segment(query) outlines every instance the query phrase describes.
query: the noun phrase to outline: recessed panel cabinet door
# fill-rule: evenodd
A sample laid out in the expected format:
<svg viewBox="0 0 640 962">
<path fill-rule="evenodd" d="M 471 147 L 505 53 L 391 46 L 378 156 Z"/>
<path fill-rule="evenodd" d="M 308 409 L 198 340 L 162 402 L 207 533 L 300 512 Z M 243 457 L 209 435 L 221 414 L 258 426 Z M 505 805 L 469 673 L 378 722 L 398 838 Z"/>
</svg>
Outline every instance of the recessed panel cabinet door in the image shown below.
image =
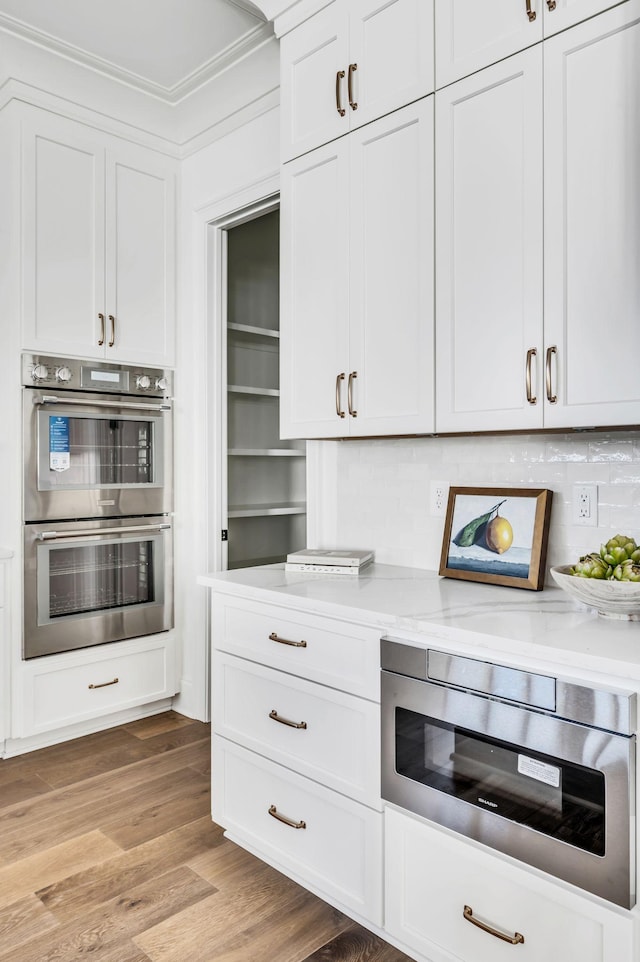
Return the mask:
<svg viewBox="0 0 640 962">
<path fill-rule="evenodd" d="M 553 403 L 546 402 L 545 425 L 552 426 L 635 424 L 640 423 L 640 380 L 637 375 L 640 358 L 640 154 L 640 1 L 632 0 L 545 42 L 545 324 Z"/>
<path fill-rule="evenodd" d="M 542 5 L 544 20 L 544 36 L 549 36 L 587 19 L 615 5 L 619 0 L 543 0 L 535 0 L 535 3 Z"/>
<path fill-rule="evenodd" d="M 410 433 L 431 433 L 434 429 L 433 318 L 433 95 L 351 134 L 350 331 L 350 413 L 351 435 L 388 435 Z"/>
<path fill-rule="evenodd" d="M 104 312 L 105 290 L 104 212 L 104 147 L 73 122 L 41 112 L 22 120 L 23 227 L 23 347 L 89 357 L 103 357 L 104 347 L 99 344 L 102 334 L 98 314 Z"/>
<path fill-rule="evenodd" d="M 280 425 L 282 438 L 338 437 L 349 433 L 346 405 L 346 379 L 348 375 L 348 294 L 349 244 L 348 140 L 343 138 L 282 167 L 281 179 L 281 278 Z"/>
<path fill-rule="evenodd" d="M 436 93 L 436 315 L 437 375 L 436 430 L 441 431 L 474 431 L 543 426 L 542 370 L 542 51 L 539 45 Z"/>
</svg>

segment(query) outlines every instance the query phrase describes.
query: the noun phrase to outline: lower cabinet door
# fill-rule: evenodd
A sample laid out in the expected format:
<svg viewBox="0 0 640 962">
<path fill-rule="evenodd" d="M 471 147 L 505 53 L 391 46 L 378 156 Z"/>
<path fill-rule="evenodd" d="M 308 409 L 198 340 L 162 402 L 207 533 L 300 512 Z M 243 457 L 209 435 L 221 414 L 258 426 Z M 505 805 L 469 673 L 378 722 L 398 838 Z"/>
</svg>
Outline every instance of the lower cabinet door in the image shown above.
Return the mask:
<svg viewBox="0 0 640 962">
<path fill-rule="evenodd" d="M 353 911 L 373 924 L 380 925 L 382 921 L 382 814 L 370 809 L 218 736 L 213 737 L 212 811 L 214 820 L 223 826 L 233 839 L 313 891 Z"/>
<path fill-rule="evenodd" d="M 520 869 L 470 844 L 403 813 L 388 808 L 385 813 L 385 926 L 392 935 L 433 962 L 455 959 L 465 962 L 499 962 L 503 959 L 525 962 L 631 962 L 638 958 L 634 951 L 634 917 L 623 909 L 608 908 L 599 900 L 577 894 L 536 875 Z"/>
</svg>

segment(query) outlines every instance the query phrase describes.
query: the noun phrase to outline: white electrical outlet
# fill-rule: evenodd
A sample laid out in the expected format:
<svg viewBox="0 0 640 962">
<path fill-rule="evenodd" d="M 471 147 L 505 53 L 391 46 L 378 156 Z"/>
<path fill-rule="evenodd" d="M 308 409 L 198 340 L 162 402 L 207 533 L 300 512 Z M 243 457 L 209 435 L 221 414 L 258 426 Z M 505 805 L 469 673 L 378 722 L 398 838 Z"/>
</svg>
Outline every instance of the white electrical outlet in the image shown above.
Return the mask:
<svg viewBox="0 0 640 962">
<path fill-rule="evenodd" d="M 597 526 L 598 521 L 597 517 L 598 509 L 598 486 L 594 484 L 577 484 L 573 486 L 573 517 L 574 523 L 589 526 Z"/>
<path fill-rule="evenodd" d="M 431 481 L 430 488 L 430 510 L 431 516 L 445 516 L 448 497 L 448 484 L 440 481 Z"/>
</svg>

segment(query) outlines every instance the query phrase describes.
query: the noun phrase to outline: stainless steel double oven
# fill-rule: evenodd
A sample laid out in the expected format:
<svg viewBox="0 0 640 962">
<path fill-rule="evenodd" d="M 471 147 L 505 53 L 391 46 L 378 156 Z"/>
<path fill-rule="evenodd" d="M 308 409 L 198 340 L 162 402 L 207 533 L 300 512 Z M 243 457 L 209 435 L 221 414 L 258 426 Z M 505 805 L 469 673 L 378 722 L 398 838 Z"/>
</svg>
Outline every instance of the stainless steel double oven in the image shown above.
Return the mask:
<svg viewBox="0 0 640 962">
<path fill-rule="evenodd" d="M 172 419 L 169 371 L 95 362 L 27 355 L 22 357 L 23 409 L 24 628 L 22 653 L 25 659 L 167 630 L 173 625 L 172 470 Z"/>
<path fill-rule="evenodd" d="M 635 905 L 635 857 L 636 833 L 635 768 L 637 709 L 635 693 L 532 672 L 430 648 L 422 649 L 388 638 L 382 640 L 382 796 L 386 800 L 627 908 Z"/>
</svg>

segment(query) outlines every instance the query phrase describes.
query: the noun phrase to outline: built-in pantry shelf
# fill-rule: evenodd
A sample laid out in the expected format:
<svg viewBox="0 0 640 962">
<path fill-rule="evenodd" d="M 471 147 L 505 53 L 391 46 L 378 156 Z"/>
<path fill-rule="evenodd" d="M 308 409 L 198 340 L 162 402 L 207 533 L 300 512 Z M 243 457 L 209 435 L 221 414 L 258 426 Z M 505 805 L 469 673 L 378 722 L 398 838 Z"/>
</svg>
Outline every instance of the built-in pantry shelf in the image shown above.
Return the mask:
<svg viewBox="0 0 640 962">
<path fill-rule="evenodd" d="M 273 457 L 296 458 L 306 458 L 306 451 L 297 449 L 273 448 L 265 449 L 254 448 L 233 448 L 228 450 L 228 455 L 232 457 Z"/>
<path fill-rule="evenodd" d="M 279 338 L 280 334 L 279 330 L 257 327 L 252 325 L 236 323 L 228 323 L 227 327 L 228 331 L 241 334 L 245 334 L 253 336 L 259 336 L 269 338 Z"/>
<path fill-rule="evenodd" d="M 228 519 L 238 518 L 261 517 L 287 515 L 300 515 L 306 513 L 306 502 L 284 502 L 282 503 L 258 504 L 229 505 L 228 514 Z"/>
<path fill-rule="evenodd" d="M 236 385 L 229 384 L 227 388 L 229 393 L 249 395 L 265 397 L 279 397 L 280 393 L 279 389 L 261 388 L 252 386 Z"/>
</svg>

